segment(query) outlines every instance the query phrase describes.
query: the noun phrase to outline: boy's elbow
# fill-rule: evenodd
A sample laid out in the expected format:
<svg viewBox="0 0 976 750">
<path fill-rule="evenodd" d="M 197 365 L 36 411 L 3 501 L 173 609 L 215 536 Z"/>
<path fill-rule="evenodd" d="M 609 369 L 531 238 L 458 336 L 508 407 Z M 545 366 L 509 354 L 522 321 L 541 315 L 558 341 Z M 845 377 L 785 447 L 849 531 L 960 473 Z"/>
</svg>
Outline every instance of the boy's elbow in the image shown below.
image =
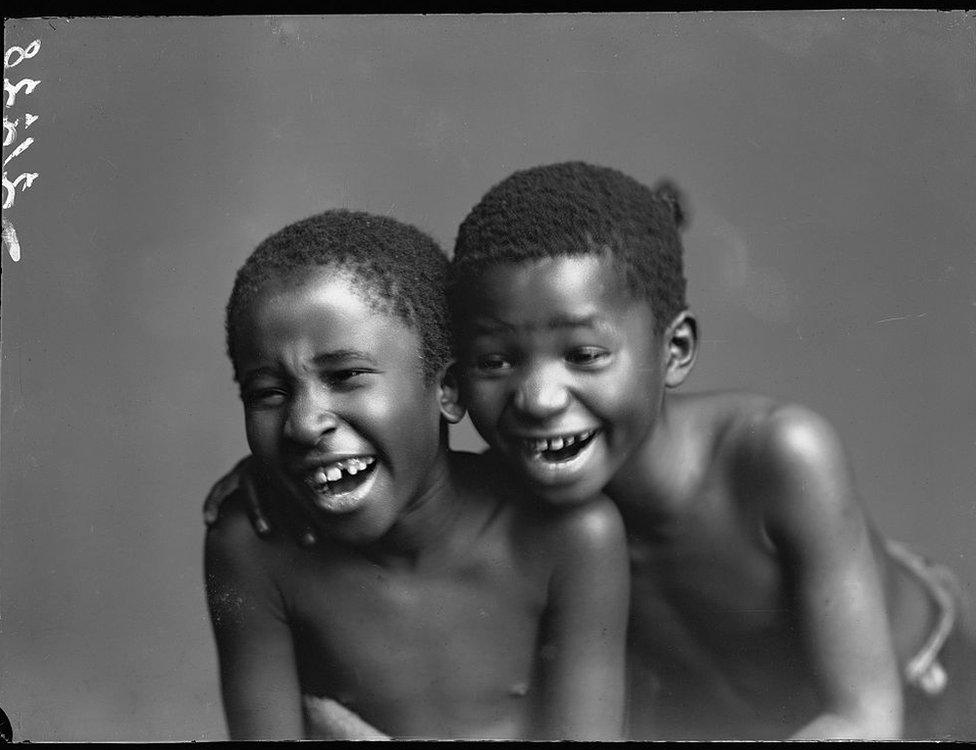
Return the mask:
<svg viewBox="0 0 976 750">
<path fill-rule="evenodd" d="M 903 706 L 900 691 L 895 695 L 886 694 L 874 700 L 866 701 L 861 711 L 861 725 L 865 728 L 866 734 L 865 739 L 881 740 L 886 739 L 900 739 L 903 732 Z"/>
<path fill-rule="evenodd" d="M 868 740 L 887 740 L 900 739 L 903 731 L 903 706 L 900 690 L 896 692 L 883 691 L 871 696 L 862 696 L 857 704 L 837 713 L 845 718 L 845 723 L 852 728 L 849 739 Z"/>
</svg>

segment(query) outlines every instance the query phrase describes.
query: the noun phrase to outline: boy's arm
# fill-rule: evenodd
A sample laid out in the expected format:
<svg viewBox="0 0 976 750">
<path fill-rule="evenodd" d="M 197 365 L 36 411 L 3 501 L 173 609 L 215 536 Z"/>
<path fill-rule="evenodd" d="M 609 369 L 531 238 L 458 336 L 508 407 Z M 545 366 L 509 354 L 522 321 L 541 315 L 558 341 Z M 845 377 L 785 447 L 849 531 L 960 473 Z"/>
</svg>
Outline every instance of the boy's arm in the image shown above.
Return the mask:
<svg viewBox="0 0 976 750">
<path fill-rule="evenodd" d="M 349 740 L 387 740 L 393 739 L 366 722 L 353 712 L 338 702 L 331 699 L 305 695 L 303 701 L 306 724 L 306 735 L 308 739 Z"/>
<path fill-rule="evenodd" d="M 867 521 L 859 505 L 845 453 L 837 435 L 825 420 L 803 408 L 792 406 L 776 409 L 763 429 L 754 432 L 750 465 L 746 467 L 747 482 L 763 501 L 767 533 L 784 560 L 795 618 L 812 673 L 817 681 L 823 710 L 791 739 L 888 739 L 900 736 L 902 719 L 901 688 L 889 630 L 884 592 L 872 549 Z"/>
<path fill-rule="evenodd" d="M 221 524 L 208 529 L 205 547 L 205 569 L 208 604 L 218 652 L 223 701 L 230 739 L 290 739 L 303 737 L 302 706 L 298 675 L 290 630 L 279 593 L 263 562 L 267 553 L 266 545 L 255 536 L 237 497 L 228 501 Z"/>
<path fill-rule="evenodd" d="M 534 735 L 539 739 L 600 740 L 621 739 L 623 730 L 625 679 L 625 651 L 630 589 L 629 562 L 623 524 L 616 508 L 605 498 L 582 507 L 565 510 L 555 541 L 558 559 L 552 576 L 540 658 L 540 684 L 538 714 Z"/>
</svg>

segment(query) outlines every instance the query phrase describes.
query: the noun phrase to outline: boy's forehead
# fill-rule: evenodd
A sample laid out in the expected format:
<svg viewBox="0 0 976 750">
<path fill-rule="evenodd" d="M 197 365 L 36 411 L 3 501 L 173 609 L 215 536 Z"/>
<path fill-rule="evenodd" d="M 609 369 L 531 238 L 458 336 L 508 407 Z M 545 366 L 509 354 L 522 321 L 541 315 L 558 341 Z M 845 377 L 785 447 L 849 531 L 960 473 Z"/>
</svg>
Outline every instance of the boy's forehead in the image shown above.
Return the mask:
<svg viewBox="0 0 976 750">
<path fill-rule="evenodd" d="M 248 307 L 251 312 L 275 306 L 309 307 L 314 308 L 324 303 L 330 303 L 336 310 L 340 310 L 350 317 L 369 317 L 381 315 L 402 323 L 394 313 L 392 304 L 380 294 L 376 285 L 353 271 L 339 267 L 314 266 L 292 271 L 284 275 L 274 277 L 265 282 L 257 292 Z"/>
<path fill-rule="evenodd" d="M 367 280 L 353 270 L 334 264 L 327 265 L 311 265 L 285 269 L 267 279 L 259 291 L 259 295 L 272 294 L 270 295 L 301 294 L 317 289 L 328 288 L 338 292 L 346 291 L 351 294 L 366 294 L 369 287 Z"/>
<path fill-rule="evenodd" d="M 499 263 L 488 268 L 464 287 L 468 304 L 463 306 L 464 314 L 471 316 L 497 308 L 505 308 L 535 315 L 552 317 L 557 321 L 562 318 L 581 318 L 599 316 L 602 311 L 610 309 L 616 310 L 623 306 L 630 307 L 639 300 L 631 292 L 623 272 L 612 259 L 602 255 L 581 254 Z"/>
<path fill-rule="evenodd" d="M 416 334 L 375 291 L 369 289 L 352 274 L 343 271 L 315 269 L 302 277 L 278 280 L 263 287 L 248 306 L 240 327 L 241 340 L 259 348 L 273 347 L 279 338 L 300 335 L 322 343 L 362 338 L 365 344 L 372 345 L 376 343 L 368 336 L 369 331 L 395 331 L 397 336 L 412 339 Z"/>
</svg>

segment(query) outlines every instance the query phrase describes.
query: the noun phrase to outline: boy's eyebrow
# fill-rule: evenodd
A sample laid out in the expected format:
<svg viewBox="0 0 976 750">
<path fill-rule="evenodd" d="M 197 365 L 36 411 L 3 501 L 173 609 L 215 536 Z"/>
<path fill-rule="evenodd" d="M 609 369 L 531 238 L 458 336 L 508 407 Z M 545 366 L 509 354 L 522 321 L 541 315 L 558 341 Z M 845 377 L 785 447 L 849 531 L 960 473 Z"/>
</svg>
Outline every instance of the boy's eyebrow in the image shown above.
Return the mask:
<svg viewBox="0 0 976 750">
<path fill-rule="evenodd" d="M 362 360 L 371 364 L 375 364 L 374 359 L 368 353 L 353 349 L 341 349 L 317 354 L 312 360 L 316 366 L 325 366 L 334 365 L 351 360 Z M 278 377 L 282 375 L 280 368 L 269 365 L 265 365 L 246 370 L 241 377 L 242 381 L 247 381 L 254 378 L 262 376 Z"/>
<path fill-rule="evenodd" d="M 577 316 L 569 315 L 555 315 L 547 321 L 544 327 L 550 330 L 554 330 L 570 328 L 601 328 L 604 324 L 603 320 L 597 313 Z M 510 323 L 494 317 L 484 316 L 475 319 L 474 324 L 477 333 L 494 333 L 500 331 L 515 332 L 518 327 Z M 534 330 L 540 326 L 528 325 L 522 327 L 527 330 Z"/>
<path fill-rule="evenodd" d="M 547 327 L 550 329 L 575 328 L 597 328 L 602 325 L 603 320 L 598 314 L 594 314 L 577 316 L 565 315 L 558 315 L 548 320 Z"/>
<path fill-rule="evenodd" d="M 253 380 L 263 376 L 274 377 L 278 376 L 279 372 L 274 368 L 270 366 L 262 366 L 245 370 L 240 377 L 240 381 L 241 385 L 245 385 Z"/>
<path fill-rule="evenodd" d="M 373 357 L 369 354 L 360 350 L 348 349 L 337 350 L 326 352 L 316 355 L 312 360 L 318 365 L 327 365 L 354 359 L 364 360 L 373 363 Z"/>
</svg>

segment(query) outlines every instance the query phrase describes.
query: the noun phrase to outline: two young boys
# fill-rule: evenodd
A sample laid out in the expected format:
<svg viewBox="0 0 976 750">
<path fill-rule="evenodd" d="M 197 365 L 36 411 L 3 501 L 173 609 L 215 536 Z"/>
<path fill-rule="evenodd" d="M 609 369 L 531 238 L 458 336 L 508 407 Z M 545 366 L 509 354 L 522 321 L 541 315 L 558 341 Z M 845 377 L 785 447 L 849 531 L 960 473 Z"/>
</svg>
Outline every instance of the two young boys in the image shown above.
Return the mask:
<svg viewBox="0 0 976 750">
<path fill-rule="evenodd" d="M 601 491 L 612 499 L 624 518 L 631 561 L 631 601 L 627 660 L 629 736 L 636 739 L 718 739 L 920 737 L 972 738 L 976 652 L 948 573 L 884 539 L 873 529 L 858 502 L 841 442 L 825 420 L 801 407 L 741 393 L 675 395 L 696 360 L 697 326 L 685 303 L 680 236 L 684 217 L 679 194 L 667 185 L 653 190 L 614 170 L 571 162 L 517 172 L 490 190 L 460 226 L 449 283 L 457 351 L 457 397 L 490 447 L 490 457 L 514 471 L 532 496 L 562 510 L 585 507 Z"/>
<path fill-rule="evenodd" d="M 446 258 L 426 235 L 391 219 L 333 210 L 287 227 L 264 241 L 239 270 L 227 309 L 227 342 L 244 408 L 247 438 L 268 492 L 271 519 L 284 530 L 309 521 L 323 540 L 313 550 L 293 543 L 289 533 L 263 542 L 254 535 L 239 495 L 228 498 L 222 522 L 207 533 L 205 560 L 208 598 L 219 657 L 225 711 L 232 739 L 297 738 L 316 734 L 316 726 L 306 726 L 302 696 L 329 697 L 375 728 L 360 737 L 489 738 L 618 738 L 622 729 L 628 576 L 623 529 L 618 512 L 606 500 L 556 513 L 534 504 L 489 457 L 448 452 L 445 425 L 464 416 L 447 370 L 452 358 L 446 304 Z"/>
</svg>

